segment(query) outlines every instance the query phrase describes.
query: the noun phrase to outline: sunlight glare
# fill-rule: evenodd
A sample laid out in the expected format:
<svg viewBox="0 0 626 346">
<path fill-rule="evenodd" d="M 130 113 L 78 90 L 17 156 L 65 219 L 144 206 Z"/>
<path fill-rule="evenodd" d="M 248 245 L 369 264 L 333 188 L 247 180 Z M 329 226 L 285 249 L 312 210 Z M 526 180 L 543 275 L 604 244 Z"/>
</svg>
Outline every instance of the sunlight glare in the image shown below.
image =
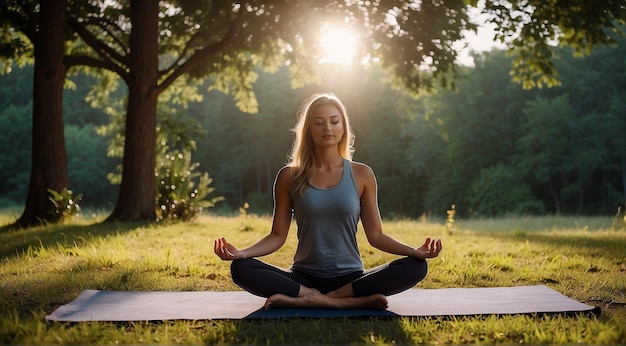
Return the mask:
<svg viewBox="0 0 626 346">
<path fill-rule="evenodd" d="M 320 44 L 323 50 L 322 55 L 323 57 L 320 62 L 323 63 L 350 65 L 352 64 L 356 54 L 356 35 L 352 32 L 346 29 L 324 28 L 321 32 Z"/>
</svg>

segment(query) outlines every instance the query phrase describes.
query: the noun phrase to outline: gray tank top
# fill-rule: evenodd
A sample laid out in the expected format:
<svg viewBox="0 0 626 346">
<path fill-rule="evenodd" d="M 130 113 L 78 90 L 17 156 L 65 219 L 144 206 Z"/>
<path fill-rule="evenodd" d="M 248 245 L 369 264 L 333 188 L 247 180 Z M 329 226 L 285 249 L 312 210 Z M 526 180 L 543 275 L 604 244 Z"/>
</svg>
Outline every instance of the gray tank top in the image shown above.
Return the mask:
<svg viewBox="0 0 626 346">
<path fill-rule="evenodd" d="M 338 185 L 328 189 L 322 189 L 310 186 L 302 197 L 298 194 L 292 194 L 297 227 L 298 245 L 294 259 L 293 269 L 320 277 L 332 277 L 363 270 L 363 266 L 357 246 L 356 235 L 360 212 L 360 199 L 352 171 L 351 162 L 344 158 L 343 165 L 343 175 Z"/>
</svg>

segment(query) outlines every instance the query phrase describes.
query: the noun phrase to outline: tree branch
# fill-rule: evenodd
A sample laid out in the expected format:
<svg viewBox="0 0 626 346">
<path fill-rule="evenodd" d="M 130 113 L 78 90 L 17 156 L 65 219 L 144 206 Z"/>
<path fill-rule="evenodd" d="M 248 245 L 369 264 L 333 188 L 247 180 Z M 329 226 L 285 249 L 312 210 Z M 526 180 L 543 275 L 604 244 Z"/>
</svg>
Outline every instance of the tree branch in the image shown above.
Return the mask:
<svg viewBox="0 0 626 346">
<path fill-rule="evenodd" d="M 18 11 L 10 9 L 4 2 L 0 8 L 0 13 L 2 17 L 6 18 L 8 22 L 28 37 L 28 38 L 34 45 L 36 38 L 36 30 L 28 18 L 24 16 Z"/>
<path fill-rule="evenodd" d="M 85 55 L 77 55 L 69 56 L 65 55 L 64 58 L 64 64 L 67 70 L 68 69 L 74 66 L 88 66 L 98 68 L 102 68 L 113 72 L 119 75 L 123 79 L 128 83 L 129 76 L 128 72 L 122 67 L 116 64 L 109 60 L 101 60 Z"/>
<path fill-rule="evenodd" d="M 220 51 L 233 41 L 239 30 L 242 19 L 245 11 L 241 11 L 239 15 L 230 25 L 225 37 L 222 40 L 197 51 L 182 64 L 173 70 L 171 74 L 157 86 L 156 91 L 158 95 L 165 90 L 178 78 L 203 62 L 210 56 Z"/>
<path fill-rule="evenodd" d="M 195 40 L 200 36 L 200 32 L 197 32 L 188 40 L 185 46 L 181 52 L 178 58 L 166 69 L 162 71 L 159 71 L 159 77 L 170 74 L 172 70 L 173 70 L 178 66 L 180 65 L 182 60 L 184 60 L 187 53 L 190 49 L 190 47 Z"/>
<path fill-rule="evenodd" d="M 106 18 L 100 18 L 99 17 L 97 21 L 93 21 L 87 18 L 87 24 L 91 24 L 100 27 L 104 31 L 109 34 L 113 41 L 117 43 L 127 55 L 129 51 L 125 45 L 111 29 L 112 26 L 121 32 L 125 32 L 116 24 L 118 23 L 113 23 L 109 22 Z"/>
<path fill-rule="evenodd" d="M 112 60 L 115 60 L 124 65 L 128 65 L 127 57 L 120 54 L 96 38 L 93 34 L 77 21 L 73 18 L 68 18 L 68 24 L 72 30 L 78 34 L 83 40 L 88 45 L 104 60 L 110 60 L 113 64 Z"/>
</svg>

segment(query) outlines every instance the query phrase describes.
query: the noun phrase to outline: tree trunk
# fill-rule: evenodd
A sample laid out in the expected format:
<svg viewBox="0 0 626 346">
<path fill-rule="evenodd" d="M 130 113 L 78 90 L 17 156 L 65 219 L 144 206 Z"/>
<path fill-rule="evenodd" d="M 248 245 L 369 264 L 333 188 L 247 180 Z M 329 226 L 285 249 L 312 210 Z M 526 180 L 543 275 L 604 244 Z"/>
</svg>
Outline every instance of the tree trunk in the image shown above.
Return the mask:
<svg viewBox="0 0 626 346">
<path fill-rule="evenodd" d="M 106 221 L 152 221 L 156 220 L 155 205 L 156 184 L 155 179 L 156 114 L 158 99 L 157 87 L 158 69 L 158 1 L 152 1 L 132 0 L 131 5 L 131 11 L 132 32 L 130 36 L 130 56 L 128 90 L 129 88 L 125 138 L 122 179 L 117 205 Z"/>
<path fill-rule="evenodd" d="M 625 209 L 626 212 L 626 153 L 623 153 L 622 156 L 622 176 L 623 200 L 623 206 Z"/>
<path fill-rule="evenodd" d="M 560 203 L 558 194 L 555 189 L 550 179 L 548 179 L 549 186 L 549 190 L 554 200 L 555 205 L 555 209 L 556 215 L 560 215 Z"/>
<path fill-rule="evenodd" d="M 14 225 L 18 227 L 28 227 L 56 219 L 52 212 L 53 205 L 49 199 L 48 188 L 58 192 L 67 187 L 67 156 L 64 139 L 63 114 L 62 98 L 65 75 L 65 68 L 63 63 L 64 49 L 64 32 L 66 0 L 48 0 L 40 2 L 39 26 L 34 43 L 34 56 L 35 60 L 33 81 L 32 138 L 31 173 L 27 198 L 24 212 Z"/>
</svg>

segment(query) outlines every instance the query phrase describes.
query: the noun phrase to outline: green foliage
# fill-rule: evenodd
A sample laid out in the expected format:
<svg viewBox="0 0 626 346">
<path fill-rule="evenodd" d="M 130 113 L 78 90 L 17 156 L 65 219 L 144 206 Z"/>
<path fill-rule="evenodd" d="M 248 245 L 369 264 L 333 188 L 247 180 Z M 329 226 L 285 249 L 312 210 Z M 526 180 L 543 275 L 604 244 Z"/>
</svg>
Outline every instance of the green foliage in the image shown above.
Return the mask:
<svg viewBox="0 0 626 346">
<path fill-rule="evenodd" d="M 63 190 L 58 192 L 51 189 L 46 189 L 50 195 L 49 198 L 53 205 L 53 209 L 48 212 L 52 216 L 51 221 L 55 222 L 64 221 L 70 219 L 71 217 L 79 215 L 81 210 L 79 203 L 82 198 L 82 194 L 74 196 L 73 192 L 65 187 Z"/>
<path fill-rule="evenodd" d="M 536 199 L 533 195 L 529 186 L 520 182 L 523 181 L 518 169 L 500 164 L 482 170 L 478 178 L 472 182 L 468 190 L 468 202 L 470 207 L 475 215 L 485 216 L 504 215 L 508 214 L 519 215 L 525 215 L 529 214 L 534 215 L 541 214 L 545 212 L 542 202 Z"/>
<path fill-rule="evenodd" d="M 472 5 L 482 7 L 482 12 L 496 28 L 495 40 L 505 43 L 515 56 L 512 72 L 513 80 L 521 84 L 526 89 L 545 86 L 552 87 L 562 84 L 555 61 L 554 45 L 570 46 L 576 56 L 589 55 L 595 45 L 617 44 L 617 35 L 623 35 L 626 18 L 623 3 L 611 1 L 601 2 L 602 10 L 597 6 L 601 3 L 582 0 L 575 0 L 566 2 L 537 0 L 523 1 L 519 0 L 489 1 L 480 2 L 473 0 Z"/>
<path fill-rule="evenodd" d="M 116 194 L 112 192 L 118 189 L 107 182 L 107 173 L 115 168 L 115 160 L 106 157 L 106 139 L 96 135 L 95 127 L 87 125 L 83 127 L 79 127 L 71 124 L 66 124 L 65 129 L 65 139 L 67 148 L 68 164 L 68 180 L 75 190 L 83 191 L 84 196 L 83 201 L 83 205 L 89 204 L 91 208 L 104 207 L 110 207 L 115 201 Z"/>
<path fill-rule="evenodd" d="M 33 63 L 33 48 L 32 43 L 35 32 L 36 9 L 40 6 L 34 1 L 19 2 L 11 1 L 3 1 L 0 6 L 0 74 L 6 74 L 11 72 L 15 66 L 22 67 L 29 63 Z"/>
<path fill-rule="evenodd" d="M 237 108 L 246 113 L 257 113 L 259 105 L 255 94 L 253 90 L 253 85 L 259 76 L 254 70 L 253 66 L 250 66 L 250 60 L 242 56 L 234 58 L 234 60 L 244 63 L 248 66 L 235 65 L 224 68 L 215 80 L 213 85 L 209 87 L 208 91 L 217 90 L 227 94 L 232 93 Z"/>
<path fill-rule="evenodd" d="M 157 220 L 180 221 L 189 221 L 196 217 L 202 210 L 212 207 L 218 202 L 223 200 L 223 197 L 208 197 L 216 190 L 211 185 L 213 181 L 207 172 L 201 173 L 195 171 L 201 164 L 192 161 L 190 152 L 197 149 L 195 138 L 202 137 L 204 133 L 202 128 L 197 121 L 188 118 L 176 108 L 169 104 L 162 102 L 159 107 L 159 121 L 157 129 L 158 142 L 157 147 L 155 174 L 157 180 L 156 205 Z"/>
<path fill-rule="evenodd" d="M 157 189 L 157 220 L 176 221 L 189 221 L 196 217 L 202 210 L 213 206 L 224 198 L 220 197 L 215 197 L 209 198 L 209 196 L 215 189 L 211 186 L 212 180 L 206 172 L 202 174 L 194 171 L 200 165 L 197 163 L 191 163 L 191 153 L 175 150 L 170 152 L 166 152 L 158 157 L 156 167 Z"/>
<path fill-rule="evenodd" d="M 0 195 L 14 203 L 22 203 L 26 197 L 31 166 L 30 158 L 32 144 L 30 138 L 32 123 L 30 115 L 32 111 L 31 104 L 27 103 L 25 106 L 10 105 L 5 108 L 0 109 L 0 127 L 2 132 L 0 136 L 0 147 L 3 148 L 3 152 L 0 156 L 0 182 Z"/>
</svg>

